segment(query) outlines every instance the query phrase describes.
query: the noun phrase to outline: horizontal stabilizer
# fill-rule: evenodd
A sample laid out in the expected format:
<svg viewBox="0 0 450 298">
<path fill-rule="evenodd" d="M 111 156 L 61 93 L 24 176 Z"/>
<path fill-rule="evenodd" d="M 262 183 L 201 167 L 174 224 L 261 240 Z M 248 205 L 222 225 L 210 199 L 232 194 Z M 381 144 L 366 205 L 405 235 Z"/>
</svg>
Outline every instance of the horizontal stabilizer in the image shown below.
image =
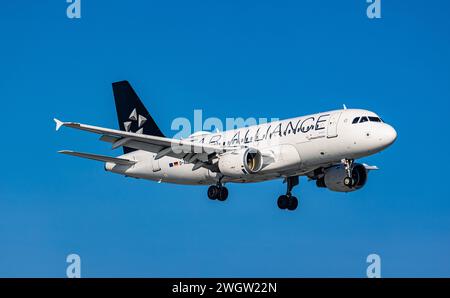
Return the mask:
<svg viewBox="0 0 450 298">
<path fill-rule="evenodd" d="M 108 156 L 98 155 L 94 154 L 77 152 L 69 150 L 62 150 L 57 152 L 60 153 L 75 156 L 94 160 L 106 162 L 109 162 L 121 165 L 132 165 L 136 163 L 135 161 L 130 160 L 121 158 L 117 158 Z"/>
</svg>

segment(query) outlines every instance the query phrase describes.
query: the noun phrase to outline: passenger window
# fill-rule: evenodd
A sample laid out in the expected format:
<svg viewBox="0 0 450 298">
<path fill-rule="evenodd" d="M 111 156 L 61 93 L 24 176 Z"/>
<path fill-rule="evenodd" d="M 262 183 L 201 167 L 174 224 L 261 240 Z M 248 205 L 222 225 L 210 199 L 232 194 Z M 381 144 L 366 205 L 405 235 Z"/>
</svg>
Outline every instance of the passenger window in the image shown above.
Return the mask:
<svg viewBox="0 0 450 298">
<path fill-rule="evenodd" d="M 376 117 L 370 117 L 369 115 L 369 120 L 372 122 L 381 122 L 380 118 Z"/>
<path fill-rule="evenodd" d="M 358 123 L 358 122 L 360 118 L 361 117 L 358 117 L 354 118 L 354 119 L 352 123 L 353 124 Z"/>
<path fill-rule="evenodd" d="M 360 123 L 367 122 L 368 120 L 368 118 L 364 116 L 365 117 L 361 117 Z"/>
</svg>

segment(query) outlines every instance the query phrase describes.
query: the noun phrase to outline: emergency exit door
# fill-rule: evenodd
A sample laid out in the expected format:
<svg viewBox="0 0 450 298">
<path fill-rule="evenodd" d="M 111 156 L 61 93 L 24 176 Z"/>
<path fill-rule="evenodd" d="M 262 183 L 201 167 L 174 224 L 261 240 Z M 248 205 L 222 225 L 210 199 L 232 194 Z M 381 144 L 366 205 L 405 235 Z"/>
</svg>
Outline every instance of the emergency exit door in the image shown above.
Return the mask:
<svg viewBox="0 0 450 298">
<path fill-rule="evenodd" d="M 156 172 L 161 170 L 160 163 L 159 165 L 159 160 L 155 160 L 154 157 L 152 163 L 152 168 L 153 172 Z"/>
</svg>

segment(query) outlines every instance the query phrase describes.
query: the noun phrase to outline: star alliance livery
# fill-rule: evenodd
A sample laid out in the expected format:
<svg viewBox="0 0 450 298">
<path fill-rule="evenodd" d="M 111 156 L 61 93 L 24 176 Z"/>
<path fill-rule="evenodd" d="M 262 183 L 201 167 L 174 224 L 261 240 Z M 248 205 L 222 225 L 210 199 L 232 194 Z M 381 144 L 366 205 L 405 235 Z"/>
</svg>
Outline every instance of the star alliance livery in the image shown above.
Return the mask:
<svg viewBox="0 0 450 298">
<path fill-rule="evenodd" d="M 54 119 L 57 131 L 63 126 L 82 130 L 101 135 L 100 140 L 111 144 L 113 150 L 122 147 L 124 154 L 114 157 L 64 150 L 58 152 L 65 154 L 104 162 L 104 170 L 130 177 L 146 179 L 161 182 L 195 185 L 209 185 L 207 193 L 209 199 L 223 201 L 229 196 L 225 183 L 250 183 L 282 178 L 287 184 L 286 194 L 279 196 L 277 203 L 280 209 L 295 210 L 298 205 L 298 199 L 292 195 L 292 190 L 299 182 L 299 176 L 305 176 L 316 181 L 317 186 L 340 192 L 350 192 L 360 189 L 366 184 L 369 171 L 378 169 L 377 167 L 354 162 L 357 159 L 380 152 L 392 144 L 397 138 L 396 131 L 373 112 L 361 109 L 342 109 L 220 132 L 197 132 L 185 139 L 174 139 L 166 137 L 157 125 L 127 80 L 112 83 L 119 126 L 119 130 Z"/>
</svg>

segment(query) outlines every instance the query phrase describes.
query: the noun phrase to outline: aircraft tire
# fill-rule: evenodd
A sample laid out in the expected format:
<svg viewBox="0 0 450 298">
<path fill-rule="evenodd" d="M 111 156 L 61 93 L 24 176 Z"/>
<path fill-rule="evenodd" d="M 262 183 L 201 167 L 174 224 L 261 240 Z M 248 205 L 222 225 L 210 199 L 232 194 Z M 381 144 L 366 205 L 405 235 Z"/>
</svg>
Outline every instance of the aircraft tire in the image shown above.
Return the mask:
<svg viewBox="0 0 450 298">
<path fill-rule="evenodd" d="M 287 196 L 286 195 L 282 195 L 278 197 L 277 203 L 278 207 L 283 210 L 287 208 L 288 206 L 289 200 Z"/>
<path fill-rule="evenodd" d="M 350 187 L 352 187 L 354 183 L 354 180 L 350 177 L 345 177 L 343 182 L 345 186 Z"/>
<path fill-rule="evenodd" d="M 218 189 L 218 194 L 217 199 L 220 201 L 225 201 L 228 197 L 228 189 L 226 187 L 222 187 Z"/>
<path fill-rule="evenodd" d="M 209 187 L 207 193 L 209 199 L 214 200 L 218 198 L 218 195 L 220 191 L 218 187 L 214 185 L 213 185 Z"/>
<path fill-rule="evenodd" d="M 297 197 L 293 196 L 290 196 L 288 200 L 288 204 L 287 209 L 291 211 L 295 210 L 296 208 L 297 210 L 298 205 L 298 201 Z"/>
</svg>

